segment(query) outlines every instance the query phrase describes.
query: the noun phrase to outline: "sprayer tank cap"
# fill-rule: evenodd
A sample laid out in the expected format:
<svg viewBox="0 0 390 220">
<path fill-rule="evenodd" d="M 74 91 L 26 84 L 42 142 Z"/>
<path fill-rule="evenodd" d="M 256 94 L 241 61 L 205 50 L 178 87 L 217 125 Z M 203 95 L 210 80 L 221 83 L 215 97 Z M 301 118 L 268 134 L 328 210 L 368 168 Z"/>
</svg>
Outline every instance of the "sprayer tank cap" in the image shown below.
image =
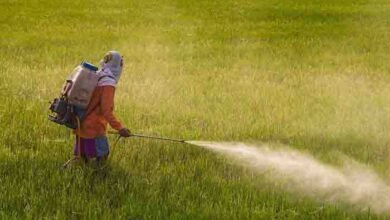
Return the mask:
<svg viewBox="0 0 390 220">
<path fill-rule="evenodd" d="M 98 67 L 97 67 L 92 64 L 85 61 L 81 63 L 81 65 L 82 67 L 95 72 L 98 70 Z"/>
</svg>

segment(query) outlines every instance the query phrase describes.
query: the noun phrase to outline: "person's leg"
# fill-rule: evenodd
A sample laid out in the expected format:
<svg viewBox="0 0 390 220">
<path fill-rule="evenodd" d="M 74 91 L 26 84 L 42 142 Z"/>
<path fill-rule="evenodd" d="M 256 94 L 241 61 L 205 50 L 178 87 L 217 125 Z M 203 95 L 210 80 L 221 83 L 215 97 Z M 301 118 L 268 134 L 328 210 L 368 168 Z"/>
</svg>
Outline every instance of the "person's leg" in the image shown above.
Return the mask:
<svg viewBox="0 0 390 220">
<path fill-rule="evenodd" d="M 100 136 L 95 139 L 96 143 L 96 160 L 98 165 L 100 165 L 104 163 L 107 159 L 109 154 L 109 145 L 108 140 L 106 136 Z"/>
<path fill-rule="evenodd" d="M 84 157 L 88 159 L 93 158 L 97 156 L 96 147 L 96 140 L 93 138 L 88 139 L 84 138 L 83 138 L 81 142 L 82 150 L 82 154 Z"/>
<path fill-rule="evenodd" d="M 96 156 L 96 142 L 94 138 L 89 139 L 85 138 L 78 138 L 76 135 L 76 139 L 74 149 L 74 155 L 76 156 L 80 156 L 81 160 L 82 158 L 84 162 L 88 162 L 89 158 L 97 157 Z"/>
<path fill-rule="evenodd" d="M 88 158 L 82 153 L 83 151 L 83 145 L 82 138 L 78 139 L 80 138 L 76 135 L 75 136 L 75 142 L 73 148 L 73 153 L 74 157 L 70 159 L 62 165 L 63 170 L 64 169 L 67 168 L 74 162 L 82 160 L 86 163 L 88 162 Z"/>
</svg>

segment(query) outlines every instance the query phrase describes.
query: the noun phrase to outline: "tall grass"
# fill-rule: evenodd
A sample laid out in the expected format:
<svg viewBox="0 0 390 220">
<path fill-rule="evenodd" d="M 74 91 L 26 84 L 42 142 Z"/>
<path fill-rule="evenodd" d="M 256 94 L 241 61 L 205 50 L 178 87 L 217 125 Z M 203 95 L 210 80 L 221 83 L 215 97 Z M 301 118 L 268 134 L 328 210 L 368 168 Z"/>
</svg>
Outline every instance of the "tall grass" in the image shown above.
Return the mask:
<svg viewBox="0 0 390 220">
<path fill-rule="evenodd" d="M 125 56 L 125 67 L 116 96 L 116 113 L 132 131 L 199 140 L 284 142 L 329 163 L 337 163 L 333 156 L 340 152 L 372 167 L 385 177 L 389 176 L 388 131 L 390 127 L 389 76 L 389 4 L 384 0 L 358 1 L 277 0 L 265 1 L 163 1 L 10 1 L 0 2 L 0 56 L 2 63 L 0 67 L 0 216 L 5 219 L 14 218 L 224 218 L 238 219 L 253 218 L 271 219 L 336 218 L 355 218 L 380 217 L 344 204 L 323 204 L 302 196 L 286 192 L 276 183 L 271 183 L 245 169 L 234 166 L 225 158 L 192 146 L 132 139 L 121 142 L 115 152 L 110 169 L 97 173 L 87 168 L 61 171 L 57 168 L 71 155 L 72 136 L 69 131 L 46 120 L 48 101 L 56 96 L 67 74 L 83 59 L 97 64 L 107 50 L 117 49 Z"/>
</svg>

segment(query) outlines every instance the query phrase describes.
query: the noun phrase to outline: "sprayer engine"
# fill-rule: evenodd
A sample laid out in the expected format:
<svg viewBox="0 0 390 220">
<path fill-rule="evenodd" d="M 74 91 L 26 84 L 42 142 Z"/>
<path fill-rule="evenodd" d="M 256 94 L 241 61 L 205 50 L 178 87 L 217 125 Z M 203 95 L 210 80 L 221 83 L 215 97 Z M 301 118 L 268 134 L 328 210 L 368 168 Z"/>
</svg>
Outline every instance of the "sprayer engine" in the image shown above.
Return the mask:
<svg viewBox="0 0 390 220">
<path fill-rule="evenodd" d="M 74 118 L 74 108 L 73 106 L 69 104 L 68 100 L 64 97 L 59 97 L 61 98 L 56 98 L 50 103 L 50 107 L 48 108 L 54 113 L 53 115 L 49 115 L 49 120 L 50 120 L 61 125 L 65 125 L 65 126 L 70 128 L 75 129 L 77 128 L 77 124 Z"/>
</svg>

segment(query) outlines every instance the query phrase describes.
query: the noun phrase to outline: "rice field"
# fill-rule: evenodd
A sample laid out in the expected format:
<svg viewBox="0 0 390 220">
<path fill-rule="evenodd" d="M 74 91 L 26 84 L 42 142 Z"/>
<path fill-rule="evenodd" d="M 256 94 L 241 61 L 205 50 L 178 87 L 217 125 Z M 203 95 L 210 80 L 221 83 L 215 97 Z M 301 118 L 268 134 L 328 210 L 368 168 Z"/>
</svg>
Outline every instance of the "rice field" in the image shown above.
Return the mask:
<svg viewBox="0 0 390 220">
<path fill-rule="evenodd" d="M 128 0 L 94 1 L 2 0 L 0 4 L 0 57 L 2 62 L 0 69 L 0 219 L 386 219 L 389 213 L 376 213 L 369 207 L 357 207 L 347 203 L 322 200 L 286 190 L 283 184 L 232 162 L 230 158 L 197 146 L 132 138 L 120 141 L 113 151 L 109 168 L 97 172 L 89 167 L 60 170 L 61 165 L 71 157 L 74 138 L 71 131 L 47 120 L 49 101 L 59 95 L 63 82 L 76 65 L 85 60 L 97 64 L 107 51 L 114 49 L 120 51 L 124 57 L 124 70 L 116 92 L 115 107 L 117 117 L 134 132 L 193 140 L 222 141 L 284 144 L 300 152 L 312 155 L 315 159 L 337 167 L 341 162 L 339 155 L 347 156 L 377 172 L 386 183 L 390 183 L 390 77 L 390 17 L 390 2 L 383 0 L 267 0 L 214 0 L 154 0 L 150 1 Z"/>
</svg>

